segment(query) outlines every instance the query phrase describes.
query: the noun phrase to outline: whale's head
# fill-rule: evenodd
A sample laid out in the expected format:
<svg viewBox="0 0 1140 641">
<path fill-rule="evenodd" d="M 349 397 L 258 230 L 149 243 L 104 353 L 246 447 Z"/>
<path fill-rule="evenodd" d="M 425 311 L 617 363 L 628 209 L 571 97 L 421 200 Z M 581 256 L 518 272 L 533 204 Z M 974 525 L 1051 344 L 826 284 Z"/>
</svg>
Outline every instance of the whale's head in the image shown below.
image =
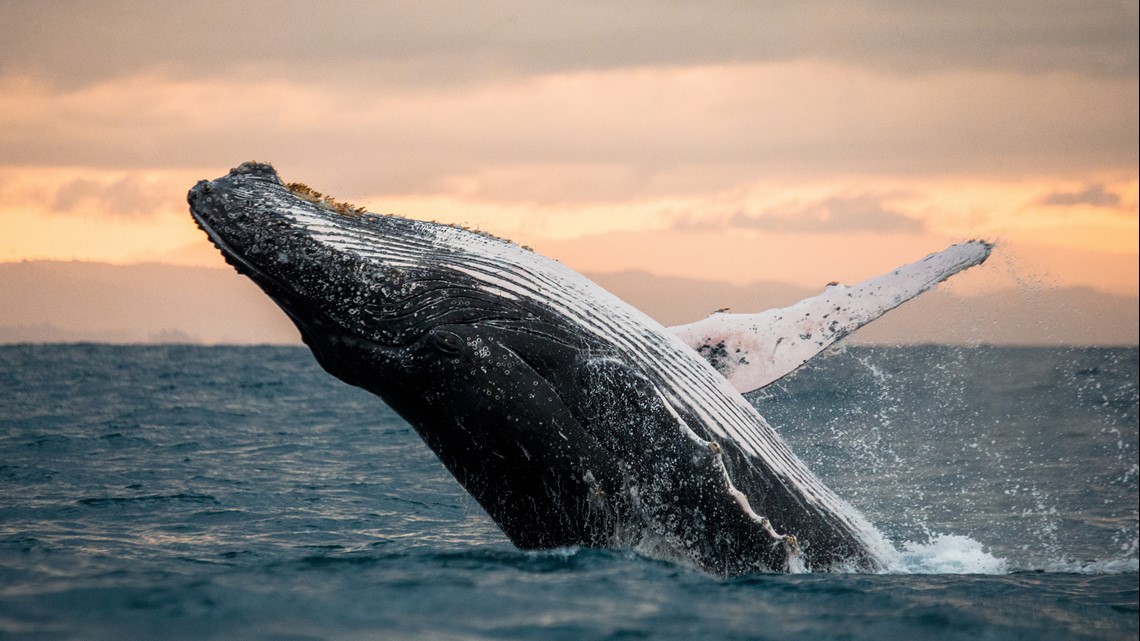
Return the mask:
<svg viewBox="0 0 1140 641">
<path fill-rule="evenodd" d="M 558 321 L 558 312 L 540 301 L 543 284 L 519 265 L 553 263 L 507 241 L 446 225 L 373 214 L 325 199 L 303 186 L 284 184 L 270 165 L 247 162 L 217 180 L 199 182 L 187 195 L 193 216 L 231 265 L 250 278 L 288 314 L 322 366 L 338 378 L 376 393 L 412 424 L 453 473 L 518 545 L 529 548 L 582 542 L 583 534 L 570 527 L 582 520 L 576 506 L 552 505 L 543 487 L 550 484 L 584 484 L 578 495 L 589 495 L 586 470 L 579 469 L 590 453 L 567 453 L 559 444 L 585 435 L 561 397 L 574 384 L 572 366 L 585 346 L 580 335 Z M 533 530 L 536 509 L 551 523 L 540 531 Z M 525 527 L 512 528 L 510 520 L 526 512 Z M 520 484 L 518 475 L 533 477 Z"/>
</svg>

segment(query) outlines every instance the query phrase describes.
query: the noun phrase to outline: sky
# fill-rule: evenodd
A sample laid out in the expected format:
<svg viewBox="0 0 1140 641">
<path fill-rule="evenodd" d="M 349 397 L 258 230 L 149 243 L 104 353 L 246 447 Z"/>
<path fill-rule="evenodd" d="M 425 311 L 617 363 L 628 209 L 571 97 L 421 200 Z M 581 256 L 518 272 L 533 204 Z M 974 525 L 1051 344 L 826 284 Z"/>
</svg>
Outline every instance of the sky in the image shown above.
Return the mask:
<svg viewBox="0 0 1140 641">
<path fill-rule="evenodd" d="M 286 181 L 298 181 L 373 211 L 470 225 L 527 244 L 584 272 L 634 271 L 732 282 L 775 281 L 810 287 L 865 279 L 961 240 L 981 237 L 999 243 L 991 263 L 951 281 L 964 294 L 1005 287 L 1080 286 L 1123 296 L 1137 296 L 1140 179 L 1137 3 L 1113 1 L 843 2 L 441 2 L 6 2 L 0 4 L 0 262 L 47 259 L 223 266 L 187 213 L 185 193 L 198 179 L 218 177 L 247 159 L 272 162 Z"/>
</svg>

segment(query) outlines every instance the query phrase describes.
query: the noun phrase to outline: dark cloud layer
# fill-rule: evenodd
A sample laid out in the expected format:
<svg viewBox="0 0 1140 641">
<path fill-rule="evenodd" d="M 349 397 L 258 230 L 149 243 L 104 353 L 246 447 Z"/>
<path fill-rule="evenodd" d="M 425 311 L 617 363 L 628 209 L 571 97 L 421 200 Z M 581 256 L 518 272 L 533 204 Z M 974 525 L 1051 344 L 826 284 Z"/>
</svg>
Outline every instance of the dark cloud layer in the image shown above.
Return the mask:
<svg viewBox="0 0 1140 641">
<path fill-rule="evenodd" d="M 46 2 L 0 2 L 0 166 L 79 166 L 118 169 L 209 168 L 205 177 L 248 158 L 263 160 L 341 196 L 446 192 L 458 176 L 484 197 L 553 200 L 644 198 L 728 189 L 765 176 L 797 174 L 920 175 L 1079 175 L 1134 166 L 1137 149 L 1137 33 L 1135 5 L 1117 2 L 746 2 L 448 2 L 312 3 L 251 0 L 242 3 Z M 91 184 L 60 195 L 56 210 L 67 210 L 81 196 L 106 200 L 126 192 L 93 195 Z M 518 169 L 541 166 L 541 178 L 518 186 Z M 516 176 L 495 190 L 494 172 Z M 846 213 L 826 219 L 837 226 Z"/>
<path fill-rule="evenodd" d="M 655 65 L 684 65 L 814 58 L 911 73 L 959 69 L 1044 72 L 1061 70 L 1093 75 L 1136 76 L 1138 67 L 1137 5 L 1115 0 L 1084 1 L 850 2 L 822 0 L 806 3 L 762 2 L 581 2 L 575 3 L 490 1 L 474 3 L 432 2 L 323 3 L 270 1 L 166 3 L 127 1 L 90 3 L 16 0 L 0 4 L 0 74 L 34 74 L 69 86 L 156 69 L 177 76 L 237 72 L 340 76 L 364 83 L 443 83 L 526 74 Z"/>
<path fill-rule="evenodd" d="M 528 167 L 547 168 L 541 182 L 552 180 L 568 199 L 643 197 L 677 193 L 679 176 L 691 182 L 690 192 L 725 189 L 768 175 L 844 173 L 865 175 L 982 174 L 993 176 L 1097 171 L 1135 165 L 1137 143 L 1135 80 L 1058 83 L 1052 78 L 951 76 L 910 80 L 864 74 L 851 78 L 848 69 L 805 64 L 793 69 L 729 69 L 607 74 L 587 78 L 561 77 L 475 89 L 356 94 L 282 82 L 249 85 L 230 78 L 182 83 L 129 80 L 72 91 L 53 91 L 32 83 L 14 83 L 0 98 L 0 165 L 123 168 L 227 168 L 245 159 L 268 160 L 324 190 L 350 199 L 367 194 L 440 192 L 451 178 Z"/>
</svg>

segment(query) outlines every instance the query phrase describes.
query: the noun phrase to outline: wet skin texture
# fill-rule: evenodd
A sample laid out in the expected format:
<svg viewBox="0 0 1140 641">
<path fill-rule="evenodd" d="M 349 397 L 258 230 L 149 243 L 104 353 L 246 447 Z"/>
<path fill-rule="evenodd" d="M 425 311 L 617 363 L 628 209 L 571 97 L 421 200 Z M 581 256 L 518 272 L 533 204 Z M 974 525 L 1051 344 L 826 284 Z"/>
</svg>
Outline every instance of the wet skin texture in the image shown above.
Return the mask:
<svg viewBox="0 0 1140 641">
<path fill-rule="evenodd" d="M 247 164 L 214 181 L 201 181 L 188 195 L 194 217 L 233 266 L 256 283 L 290 316 L 321 366 L 336 377 L 377 394 L 412 425 L 464 488 L 477 500 L 515 544 L 523 548 L 636 546 L 650 554 L 686 562 L 718 575 L 787 570 L 790 555 L 818 570 L 845 562 L 871 569 L 877 564 L 849 522 L 805 498 L 792 480 L 772 471 L 730 439 L 718 438 L 694 408 L 669 393 L 672 373 L 645 366 L 632 358 L 628 347 L 573 322 L 543 296 L 538 282 L 533 296 L 496 290 L 462 264 L 496 273 L 495 252 L 524 252 L 508 243 L 433 224 L 391 217 L 340 214 L 295 196 L 267 165 Z M 687 367 L 708 368 L 692 350 L 675 356 Z M 439 240 L 461 236 L 469 246 L 494 248 L 486 254 Z M 650 326 L 645 336 L 664 345 L 645 349 L 675 349 Z M 745 493 L 755 512 L 743 508 L 732 486 Z M 351 249 L 369 239 L 384 250 Z M 799 552 L 786 534 L 795 535 L 804 544 Z M 780 535 L 758 520 L 757 513 L 770 520 Z"/>
</svg>

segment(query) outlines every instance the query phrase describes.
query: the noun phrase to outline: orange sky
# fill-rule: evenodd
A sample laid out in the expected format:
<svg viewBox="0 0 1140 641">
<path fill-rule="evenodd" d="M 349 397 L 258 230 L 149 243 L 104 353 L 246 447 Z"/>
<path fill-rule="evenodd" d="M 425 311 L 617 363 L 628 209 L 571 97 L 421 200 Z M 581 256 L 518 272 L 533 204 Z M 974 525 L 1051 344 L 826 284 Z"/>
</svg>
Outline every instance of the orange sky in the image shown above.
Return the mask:
<svg viewBox="0 0 1140 641">
<path fill-rule="evenodd" d="M 306 3 L 188 5 L 5 3 L 0 13 L 0 262 L 40 258 L 222 264 L 187 214 L 184 195 L 195 180 L 219 176 L 246 159 L 271 160 L 284 176 L 376 211 L 468 224 L 523 242 L 587 272 L 633 269 L 738 282 L 771 280 L 815 287 L 831 280 L 856 281 L 966 238 L 997 239 L 1001 257 L 956 285 L 964 291 L 1029 284 L 1082 285 L 1117 294 L 1138 295 L 1138 95 L 1136 6 L 1118 2 L 1053 4 L 1047 12 L 1029 2 L 915 9 L 899 3 L 701 4 L 701 10 L 661 3 L 548 4 L 336 4 L 309 14 Z"/>
</svg>

